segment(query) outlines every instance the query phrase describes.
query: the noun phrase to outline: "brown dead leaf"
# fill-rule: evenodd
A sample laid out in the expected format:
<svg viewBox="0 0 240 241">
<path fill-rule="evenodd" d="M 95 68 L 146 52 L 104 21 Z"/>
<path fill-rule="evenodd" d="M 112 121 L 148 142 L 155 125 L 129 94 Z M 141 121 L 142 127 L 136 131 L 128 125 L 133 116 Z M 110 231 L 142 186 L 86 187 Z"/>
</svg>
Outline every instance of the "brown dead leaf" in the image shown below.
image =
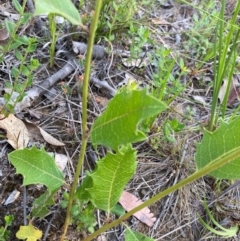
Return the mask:
<svg viewBox="0 0 240 241">
<path fill-rule="evenodd" d="M 9 37 L 9 34 L 6 28 L 2 28 L 1 30 L 0 28 L 0 45 L 5 45 L 6 44 Z"/>
<path fill-rule="evenodd" d="M 48 133 L 41 128 L 37 126 L 33 123 L 32 124 L 29 120 L 25 120 L 25 124 L 27 129 L 28 129 L 29 133 L 29 138 L 30 138 L 32 142 L 39 141 L 43 141 L 43 140 L 52 145 L 59 146 L 64 146 L 65 144 L 59 141 Z"/>
<path fill-rule="evenodd" d="M 57 146 L 64 146 L 65 144 L 59 141 L 48 133 L 42 129 L 43 128 L 38 127 L 40 131 L 40 132 L 42 135 L 44 139 L 44 140 L 50 144 Z"/>
<path fill-rule="evenodd" d="M 195 95 L 194 97 L 193 95 L 193 99 L 199 103 L 203 104 L 205 107 L 207 105 L 206 100 L 206 98 L 202 96 Z"/>
<path fill-rule="evenodd" d="M 230 88 L 227 104 L 227 105 L 231 107 L 236 99 L 239 99 L 240 95 L 240 84 L 238 80 L 237 76 L 233 76 L 232 82 Z M 219 98 L 221 104 L 223 102 L 224 98 L 227 88 L 227 84 L 228 84 L 227 80 L 224 80 L 223 84 L 220 89 L 218 98 Z"/>
<path fill-rule="evenodd" d="M 12 114 L 8 114 L 10 115 L 8 117 L 4 117 L 4 115 L 0 115 L 0 128 L 4 129 L 7 133 L 8 143 L 15 149 L 21 149 L 27 146 L 27 145 L 29 141 L 29 134 L 24 122 L 17 118 Z"/>
<path fill-rule="evenodd" d="M 130 211 L 134 208 L 138 206 L 143 203 L 142 201 L 132 194 L 128 192 L 124 191 L 122 194 L 122 195 L 119 200 L 119 202 L 123 207 L 125 210 L 129 212 Z M 151 213 L 150 209 L 146 207 L 141 210 L 137 212 L 134 214 L 133 215 L 141 221 L 150 227 L 152 227 L 154 223 L 156 220 L 153 213 Z"/>
<path fill-rule="evenodd" d="M 164 19 L 154 18 L 155 19 L 151 19 L 152 23 L 156 25 L 168 25 L 172 24 Z"/>
<path fill-rule="evenodd" d="M 18 190 L 13 190 L 15 191 L 12 191 L 10 195 L 9 195 L 7 199 L 4 203 L 4 205 L 8 205 L 8 204 L 12 203 L 19 197 L 20 193 Z"/>
<path fill-rule="evenodd" d="M 62 172 L 63 171 L 64 171 L 65 168 L 67 164 L 68 158 L 67 156 L 63 154 L 55 153 L 55 160 L 56 164 Z"/>
<path fill-rule="evenodd" d="M 26 120 L 24 120 L 24 122 L 29 133 L 29 136 L 30 142 L 43 141 L 44 141 L 44 140 L 39 130 L 35 124 L 33 123 L 31 123 Z"/>
</svg>

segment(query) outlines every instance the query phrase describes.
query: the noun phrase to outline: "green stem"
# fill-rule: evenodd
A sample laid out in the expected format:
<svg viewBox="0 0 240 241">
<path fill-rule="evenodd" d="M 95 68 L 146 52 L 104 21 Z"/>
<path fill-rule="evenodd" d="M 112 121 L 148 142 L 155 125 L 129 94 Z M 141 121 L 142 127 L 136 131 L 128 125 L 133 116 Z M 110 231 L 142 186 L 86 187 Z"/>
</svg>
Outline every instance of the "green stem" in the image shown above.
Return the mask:
<svg viewBox="0 0 240 241">
<path fill-rule="evenodd" d="M 94 42 L 95 34 L 97 26 L 100 13 L 101 6 L 102 4 L 102 0 L 98 0 L 97 2 L 96 0 L 95 13 L 92 22 L 90 30 L 88 43 L 87 50 L 86 61 L 85 66 L 85 70 L 82 93 L 83 96 L 82 101 L 82 144 L 81 146 L 79 158 L 76 170 L 70 192 L 69 197 L 68 207 L 62 234 L 60 241 L 64 241 L 70 221 L 71 217 L 71 211 L 75 193 L 81 171 L 84 161 L 89 132 L 87 125 L 87 106 L 88 90 L 90 74 L 90 70 L 92 57 L 93 46 Z"/>
<path fill-rule="evenodd" d="M 8 42 L 6 48 L 5 46 L 3 53 L 3 55 L 4 57 L 9 50 L 11 45 L 16 38 L 17 31 L 21 25 L 21 19 L 24 13 L 25 8 L 26 6 L 27 0 L 24 0 L 22 4 L 22 12 L 20 13 L 20 17 L 16 24 L 16 26 L 13 32 L 12 34 L 11 32 L 11 38 Z"/>
<path fill-rule="evenodd" d="M 214 160 L 203 168 L 197 171 L 188 177 L 173 186 L 172 186 L 160 193 L 138 206 L 116 220 L 110 223 L 103 226 L 85 239 L 82 241 L 89 241 L 93 239 L 105 231 L 113 227 L 118 225 L 125 220 L 135 213 L 148 206 L 166 196 L 175 191 L 188 184 L 217 169 L 231 161 L 236 159 L 240 157 L 240 148 L 238 147 L 228 152 Z"/>
<path fill-rule="evenodd" d="M 169 67 L 168 70 L 168 71 L 163 81 L 163 84 L 162 84 L 160 93 L 158 97 L 159 100 L 161 101 L 163 99 L 163 95 L 166 88 L 167 84 L 169 80 L 169 78 L 175 63 L 175 61 L 172 61 L 172 62 Z M 160 79 L 159 77 L 159 82 L 161 82 L 161 78 L 159 75 Z"/>
<path fill-rule="evenodd" d="M 230 87 L 232 81 L 230 81 L 234 70 L 234 62 L 231 70 L 230 68 L 230 74 L 226 72 L 228 72 L 230 67 L 229 68 L 230 61 L 234 52 L 236 51 L 236 47 L 240 31 L 237 25 L 236 26 L 237 18 L 240 8 L 240 2 L 238 2 L 235 9 L 233 18 L 231 20 L 230 25 L 230 29 L 228 30 L 228 34 L 224 38 L 223 34 L 225 30 L 223 21 L 220 22 L 219 27 L 220 25 L 219 34 L 220 34 L 219 38 L 219 47 L 218 51 L 219 53 L 218 64 L 216 64 L 216 59 L 215 57 L 214 70 L 214 84 L 213 99 L 211 111 L 211 120 L 209 130 L 213 132 L 214 126 L 217 122 L 219 116 L 220 110 L 215 114 L 216 112 L 219 93 L 222 84 L 222 80 L 223 80 L 227 73 L 229 78 L 227 90 L 224 99 L 222 111 L 222 118 L 224 118 L 225 114 Z M 225 2 L 227 1 L 222 0 L 222 7 L 221 11 L 220 18 L 224 19 Z M 230 53 L 228 55 L 228 51 L 232 41 L 234 41 L 230 49 Z M 215 49 L 217 43 L 216 38 L 217 40 L 217 34 L 215 37 Z M 238 28 L 237 34 L 236 31 L 234 31 Z M 215 53 L 216 56 L 216 50 Z M 234 40 L 233 38 L 234 35 Z"/>
<path fill-rule="evenodd" d="M 218 114 L 216 117 L 216 112 L 218 100 L 218 96 L 220 89 L 222 81 L 221 79 L 222 75 L 222 71 L 225 63 L 225 58 L 221 57 L 226 55 L 226 45 L 224 49 L 223 46 L 223 42 L 224 24 L 224 20 L 225 0 L 221 0 L 222 7 L 221 5 L 220 19 L 218 23 L 215 35 L 215 39 L 214 52 L 215 56 L 214 63 L 214 71 L 213 92 L 213 98 L 211 108 L 211 116 L 209 126 L 209 131 L 213 131 L 215 125 L 218 118 Z M 218 40 L 219 38 L 218 52 L 219 55 L 218 60 L 218 65 L 216 62 L 217 48 L 216 50 L 217 44 L 217 38 Z M 218 39 L 218 26 L 219 28 L 219 37 Z"/>
<path fill-rule="evenodd" d="M 30 53 L 30 49 L 31 49 L 33 43 L 30 40 L 28 44 L 27 50 L 26 50 L 22 60 L 21 61 L 20 67 L 19 68 L 19 72 L 14 81 L 15 81 L 15 84 L 19 84 L 19 79 L 23 69 L 23 67 L 27 59 L 28 54 Z M 18 94 L 20 95 L 18 95 L 21 99 L 22 97 L 23 96 L 26 89 L 28 85 L 29 80 L 29 76 L 26 76 L 26 79 L 23 84 L 22 82 L 22 87 Z M 17 99 L 13 102 L 13 103 L 14 108 L 19 101 L 18 98 L 15 98 Z M 14 87 L 11 92 L 11 97 L 14 91 Z M 7 104 L 9 101 L 6 102 L 6 103 Z"/>
<path fill-rule="evenodd" d="M 53 67 L 54 59 L 55 46 L 56 42 L 56 26 L 57 28 L 55 18 L 56 15 L 52 13 L 51 14 L 50 13 L 48 17 L 49 19 L 50 25 L 51 39 L 52 43 L 51 41 L 50 52 L 50 67 Z"/>
</svg>

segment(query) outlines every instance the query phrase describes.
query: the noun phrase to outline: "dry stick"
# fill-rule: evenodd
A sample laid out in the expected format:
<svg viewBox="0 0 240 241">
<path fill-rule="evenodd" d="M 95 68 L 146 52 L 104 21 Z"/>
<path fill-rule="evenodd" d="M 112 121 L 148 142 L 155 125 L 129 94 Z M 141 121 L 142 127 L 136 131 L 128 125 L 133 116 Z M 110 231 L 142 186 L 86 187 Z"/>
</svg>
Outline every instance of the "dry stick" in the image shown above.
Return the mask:
<svg viewBox="0 0 240 241">
<path fill-rule="evenodd" d="M 26 92 L 26 95 L 21 102 L 17 103 L 15 107 L 15 111 L 16 113 L 20 113 L 23 109 L 31 106 L 32 101 L 36 100 L 37 98 L 47 90 L 49 89 L 60 80 L 64 79 L 66 77 L 72 73 L 77 66 L 77 65 L 74 60 L 71 60 L 67 62 L 61 69 L 41 83 L 41 86 L 36 86 L 32 88 Z"/>
<path fill-rule="evenodd" d="M 94 77 L 91 77 L 90 80 L 93 84 L 99 88 L 104 88 L 109 91 L 110 95 L 113 96 L 116 94 L 116 90 L 109 85 L 107 81 L 103 80 L 104 81 L 100 81 L 98 78 Z"/>
<path fill-rule="evenodd" d="M 33 101 L 34 101 L 41 95 L 48 90 L 55 84 L 60 80 L 64 79 L 66 77 L 73 72 L 76 67 L 76 65 L 73 61 L 69 61 L 58 71 L 50 77 L 45 80 L 39 85 L 32 88 L 25 92 L 25 95 L 22 101 L 17 103 L 15 107 L 14 108 L 15 113 L 19 113 L 25 108 L 30 107 Z M 3 105 L 5 104 L 5 100 L 4 98 L 0 98 L 0 104 Z"/>
<path fill-rule="evenodd" d="M 102 0 L 98 0 L 95 4 L 95 11 L 94 15 L 90 29 L 88 44 L 86 59 L 83 85 L 82 96 L 83 94 L 82 103 L 82 140 L 79 158 L 78 161 L 77 166 L 74 177 L 74 181 L 73 181 L 69 195 L 68 205 L 67 212 L 64 225 L 63 230 L 60 241 L 64 241 L 67 231 L 68 227 L 70 223 L 72 206 L 75 193 L 78 182 L 79 177 L 84 161 L 85 154 L 86 152 L 86 148 L 88 140 L 89 132 L 87 125 L 87 108 L 88 88 L 90 75 L 90 71 L 92 56 L 94 42 L 95 34 L 97 26 L 101 8 L 102 4 Z"/>
<path fill-rule="evenodd" d="M 82 55 L 85 55 L 87 50 L 87 45 L 84 43 L 80 42 L 72 41 L 73 47 L 73 51 Z M 93 57 L 97 59 L 101 59 L 105 56 L 106 52 L 106 48 L 100 45 L 94 45 L 93 50 Z M 124 58 L 124 57 L 127 58 L 131 56 L 131 52 L 129 51 L 118 49 L 114 50 L 112 50 L 112 52 L 113 54 L 118 55 Z M 145 51 L 143 51 L 143 52 L 139 54 L 138 58 L 142 58 L 146 57 L 146 54 L 150 52 L 153 54 L 154 54 L 154 51 L 152 50 L 147 52 Z"/>
<path fill-rule="evenodd" d="M 239 180 L 237 181 L 236 181 L 225 190 L 216 198 L 208 204 L 208 207 L 210 207 L 221 198 L 226 194 L 232 190 L 239 185 L 240 185 L 240 180 Z"/>
<path fill-rule="evenodd" d="M 22 101 L 17 103 L 15 107 L 15 113 L 19 113 L 25 108 L 27 108 L 31 106 L 33 101 L 35 101 L 39 96 L 43 94 L 48 90 L 60 80 L 62 80 L 72 73 L 78 66 L 77 60 L 73 57 L 72 57 L 62 68 L 50 77 L 45 80 L 40 84 L 37 86 L 35 86 L 27 91 L 26 90 L 25 96 Z M 116 90 L 109 85 L 106 81 L 102 81 L 99 79 L 95 77 L 91 77 L 90 80 L 94 85 L 101 89 L 102 88 L 108 90 L 111 96 L 115 96 Z M 4 106 L 5 102 L 4 98 L 0 98 L 0 106 Z"/>
<path fill-rule="evenodd" d="M 58 71 L 50 77 L 43 81 L 41 84 L 30 89 L 24 94 L 26 94 L 22 101 L 16 104 L 15 109 L 15 113 L 19 113 L 25 108 L 27 108 L 31 106 L 32 102 L 36 100 L 37 98 L 48 90 L 60 80 L 62 80 L 72 73 L 78 66 L 77 60 L 72 56 L 70 54 L 68 57 L 70 60 Z M 116 90 L 109 85 L 106 81 L 102 81 L 97 78 L 93 76 L 89 79 L 93 84 L 99 88 L 103 88 L 109 91 L 110 95 L 114 96 L 116 92 Z M 105 48 L 99 45 L 94 45 L 93 48 L 92 58 L 98 59 L 103 58 L 106 52 L 105 53 Z M 77 43 L 76 47 L 79 53 L 81 54 L 85 54 L 86 52 L 87 45 L 83 43 Z M 131 53 L 127 52 L 128 53 L 121 51 L 123 50 L 115 50 L 114 53 L 122 56 L 123 57 L 129 57 Z M 4 98 L 0 98 L 0 106 L 4 106 L 5 102 Z"/>
<path fill-rule="evenodd" d="M 76 53 L 78 53 L 82 55 L 85 55 L 87 51 L 87 45 L 84 43 L 73 41 L 72 40 L 73 47 L 73 51 Z M 106 51 L 105 53 L 105 48 L 103 46 L 99 45 L 94 45 L 93 48 L 93 52 L 92 54 L 93 58 L 97 59 L 101 59 L 104 58 Z"/>
</svg>

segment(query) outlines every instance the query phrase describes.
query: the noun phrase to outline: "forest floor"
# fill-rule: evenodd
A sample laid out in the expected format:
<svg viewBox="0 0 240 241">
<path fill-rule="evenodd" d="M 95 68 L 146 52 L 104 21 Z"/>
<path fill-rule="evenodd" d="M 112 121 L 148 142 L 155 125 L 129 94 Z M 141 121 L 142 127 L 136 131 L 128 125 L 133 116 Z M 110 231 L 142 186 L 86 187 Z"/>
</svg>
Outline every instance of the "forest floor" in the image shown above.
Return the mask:
<svg viewBox="0 0 240 241">
<path fill-rule="evenodd" d="M 156 97 L 165 87 L 161 100 L 168 104 L 168 110 L 158 116 L 148 132 L 147 141 L 135 144 L 137 150 L 138 164 L 136 173 L 125 189 L 143 201 L 173 185 L 193 173 L 197 169 L 194 158 L 197 143 L 201 141 L 203 127 L 208 123 L 211 108 L 213 73 L 213 58 L 206 58 L 213 47 L 215 30 L 217 22 L 216 17 L 220 10 L 220 1 L 194 1 L 190 4 L 181 3 L 181 1 L 143 1 L 132 0 L 119 2 L 117 11 L 110 2 L 103 10 L 96 38 L 96 45 L 100 46 L 96 52 L 92 64 L 88 103 L 88 125 L 91 126 L 95 118 L 101 114 L 118 89 L 132 81 L 143 87 L 148 87 Z M 38 58 L 40 66 L 33 74 L 33 86 L 41 87 L 43 82 L 53 76 L 57 76 L 54 85 L 49 88 L 44 86 L 45 89 L 31 105 L 16 114 L 17 118 L 43 129 L 56 139 L 65 144 L 64 146 L 55 146 L 51 144 L 34 130 L 30 145 L 43 146 L 49 152 L 61 154 L 67 157 L 67 162 L 64 168 L 65 178 L 68 185 L 72 182 L 81 143 L 81 83 L 84 72 L 83 65 L 86 51 L 87 35 L 85 31 L 72 28 L 66 21 L 57 23 L 57 42 L 53 68 L 49 67 L 49 56 L 50 39 L 48 18 L 35 18 L 18 28 L 18 36 L 26 35 L 37 40 L 37 47 L 30 57 Z M 235 182 L 219 181 L 207 176 L 170 194 L 149 207 L 156 218 L 155 224 L 150 228 L 133 216 L 126 221 L 130 228 L 157 240 L 195 241 L 206 240 L 240 240 L 240 234 L 233 238 L 224 238 L 218 237 L 203 227 L 199 220 L 198 214 L 208 223 L 209 219 L 202 204 L 205 199 L 214 217 L 222 226 L 228 228 L 240 222 L 240 188 Z M 24 191 L 22 186 L 23 178 L 8 161 L 8 154 L 14 150 L 7 141 L 6 133 L 2 128 L 0 144 L 0 227 L 4 225 L 4 217 L 11 214 L 15 217 L 13 223 L 9 228 L 11 241 L 19 240 L 14 236 L 24 221 L 23 192 L 26 191 L 27 200 L 26 204 L 27 215 L 31 215 L 32 202 L 43 193 L 44 187 L 37 185 L 28 185 Z M 45 219 L 34 219 L 34 226 L 43 231 L 45 240 L 59 240 L 64 221 L 66 211 L 61 208 L 62 192 L 69 190 L 65 185 L 55 198 L 55 202 Z M 0 84 L 1 94 L 5 93 L 6 82 L 11 80 L 11 70 L 13 66 L 19 66 L 20 62 L 16 58 L 13 51 L 9 51 L 0 64 Z M 18 14 L 9 1 L 0 1 L 0 23 L 3 27 L 6 18 L 16 21 Z M 124 226 L 120 225 L 103 234 L 96 240 L 124 240 Z M 95 166 L 96 154 L 89 141 L 82 177 L 86 170 L 92 171 Z M 77 231 L 74 225 L 68 229 L 67 240 L 83 240 L 87 235 L 87 231 Z M 87 27 L 89 27 L 93 6 L 89 3 L 84 3 L 81 9 L 81 15 Z M 99 210 L 96 214 L 97 224 L 95 228 L 102 226 L 107 214 Z M 229 20 L 236 2 L 228 0 L 225 15 Z M 70 73 L 65 73 L 65 64 L 74 60 L 77 64 Z M 163 80 L 170 73 L 166 86 L 163 87 Z M 7 44 L 0 37 L 0 45 Z M 31 6 L 27 5 L 26 11 L 32 11 Z M 102 149 L 98 152 L 103 155 L 106 150 Z M 229 112 L 235 108 L 236 100 Z M 133 5 L 135 10 L 131 12 Z"/>
</svg>

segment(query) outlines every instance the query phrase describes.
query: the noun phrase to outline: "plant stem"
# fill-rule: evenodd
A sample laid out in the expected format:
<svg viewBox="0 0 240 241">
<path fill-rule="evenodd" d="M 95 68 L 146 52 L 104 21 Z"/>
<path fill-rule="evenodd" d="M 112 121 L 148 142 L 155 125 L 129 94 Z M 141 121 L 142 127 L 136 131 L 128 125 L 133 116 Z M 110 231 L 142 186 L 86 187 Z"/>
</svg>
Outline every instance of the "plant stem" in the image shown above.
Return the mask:
<svg viewBox="0 0 240 241">
<path fill-rule="evenodd" d="M 222 0 L 221 3 L 222 4 L 220 14 L 220 19 L 217 26 L 215 36 L 214 52 L 215 56 L 214 61 L 214 71 L 213 92 L 213 98 L 211 106 L 211 116 L 209 126 L 209 130 L 213 132 L 213 130 L 218 118 L 218 115 L 216 115 L 217 104 L 218 102 L 218 97 L 222 81 L 221 76 L 222 78 L 222 72 L 223 68 L 225 65 L 225 60 L 226 59 L 221 56 L 226 56 L 226 48 L 227 47 L 223 48 L 223 42 L 224 24 L 223 20 L 224 20 L 225 0 Z M 219 55 L 218 60 L 218 65 L 217 62 L 217 38 L 218 40 L 219 38 L 218 52 Z M 219 29 L 219 37 L 218 39 L 218 27 Z"/>
<path fill-rule="evenodd" d="M 94 40 L 99 17 L 102 4 L 102 0 L 97 0 L 96 3 L 95 7 L 95 11 L 90 30 L 88 42 L 86 60 L 85 67 L 85 71 L 83 84 L 82 95 L 83 95 L 82 102 L 82 143 L 80 151 L 79 159 L 77 165 L 76 171 L 74 176 L 74 180 L 72 184 L 69 196 L 69 200 L 68 205 L 67 212 L 63 229 L 63 232 L 60 241 L 64 241 L 70 221 L 71 217 L 71 211 L 75 193 L 78 182 L 79 175 L 80 175 L 84 160 L 89 133 L 89 131 L 87 125 L 87 108 L 88 88 L 90 75 L 90 71 L 92 55 Z"/>
<path fill-rule="evenodd" d="M 226 153 L 214 160 L 203 168 L 197 171 L 188 177 L 184 179 L 175 185 L 170 187 L 162 192 L 161 192 L 130 211 L 116 220 L 110 223 L 103 226 L 85 239 L 82 241 L 89 241 L 96 237 L 105 231 L 119 224 L 135 213 L 157 201 L 175 191 L 188 184 L 217 169 L 233 160 L 240 157 L 240 148 L 238 147 Z"/>
<path fill-rule="evenodd" d="M 240 3 L 239 1 L 235 8 L 234 14 L 231 20 L 230 24 L 230 28 L 226 37 L 223 36 L 225 29 L 224 22 L 220 20 L 219 27 L 219 38 L 216 30 L 215 41 L 215 50 L 214 73 L 214 79 L 213 96 L 213 100 L 211 110 L 211 118 L 209 128 L 212 132 L 218 120 L 220 109 L 219 109 L 217 114 L 216 114 L 218 98 L 220 90 L 222 83 L 222 81 L 227 74 L 228 78 L 228 83 L 227 88 L 222 105 L 222 117 L 224 119 L 227 106 L 227 102 L 232 81 L 232 77 L 235 66 L 235 62 L 230 67 L 232 56 L 236 51 L 240 31 L 237 25 L 237 17 L 240 10 Z M 224 17 L 224 13 L 226 1 L 222 0 L 222 5 L 220 17 L 223 21 Z M 216 61 L 217 50 L 216 52 L 217 38 L 219 40 L 218 53 L 219 51 L 218 65 Z M 232 61 L 235 61 L 234 57 Z M 230 47 L 230 52 L 228 52 Z"/>
<path fill-rule="evenodd" d="M 52 41 L 50 48 L 50 66 L 52 69 L 54 61 L 54 56 L 56 41 L 56 26 L 57 28 L 55 17 L 57 15 L 53 14 L 49 14 L 48 18 L 49 18 L 50 25 L 51 39 L 52 37 L 51 41 Z"/>
</svg>

